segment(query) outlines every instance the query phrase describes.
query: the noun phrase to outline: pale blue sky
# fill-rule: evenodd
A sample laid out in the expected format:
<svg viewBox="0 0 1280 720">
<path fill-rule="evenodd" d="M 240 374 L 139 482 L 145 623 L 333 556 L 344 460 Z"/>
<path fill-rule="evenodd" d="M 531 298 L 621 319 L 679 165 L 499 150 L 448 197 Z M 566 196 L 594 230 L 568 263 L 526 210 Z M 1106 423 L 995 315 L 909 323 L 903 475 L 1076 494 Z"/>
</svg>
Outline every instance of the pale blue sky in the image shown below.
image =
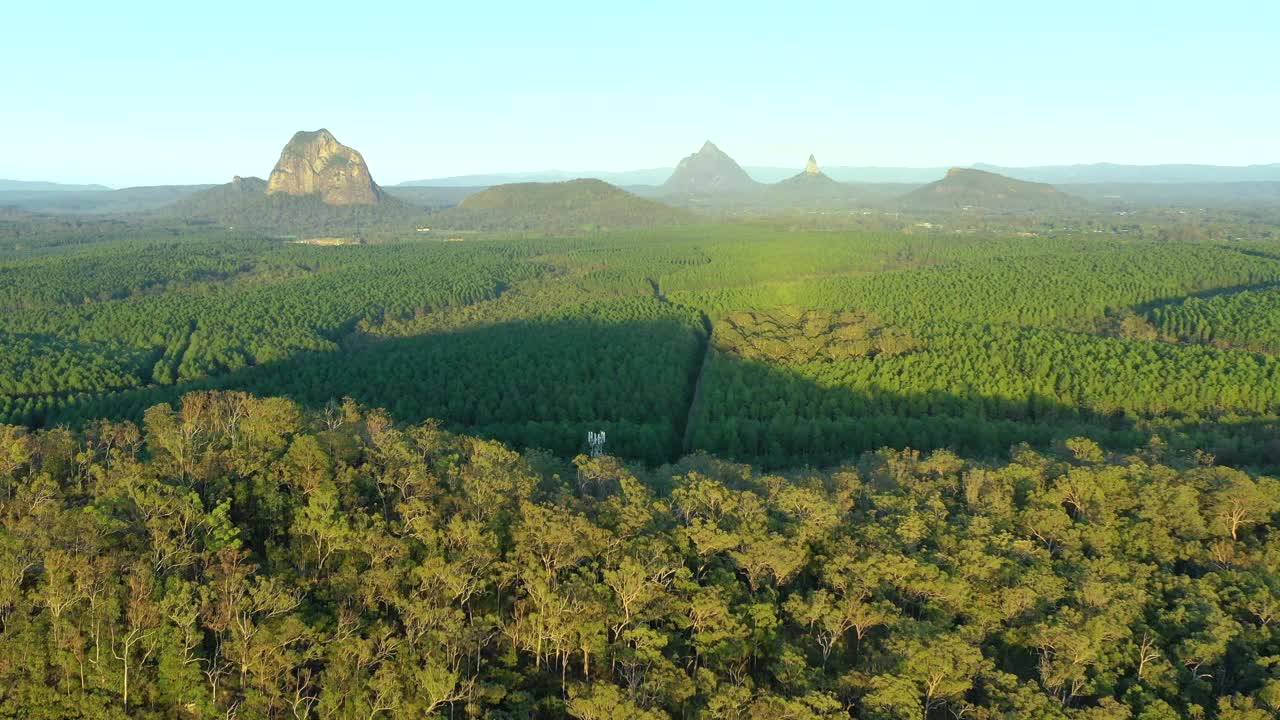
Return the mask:
<svg viewBox="0 0 1280 720">
<path fill-rule="evenodd" d="M 0 177 L 125 185 L 225 181 L 233 174 L 265 176 L 293 131 L 325 127 L 362 152 L 380 183 L 478 172 L 550 169 L 611 170 L 669 166 L 710 138 L 744 165 L 800 166 L 811 151 L 826 165 L 936 166 L 977 162 L 1016 165 L 1106 161 L 1126 163 L 1193 162 L 1236 164 L 1280 162 L 1280 12 L 1275 1 L 1155 2 L 928 2 L 864 4 L 844 2 L 404 2 L 74 2 L 14 0 L 0 14 L 4 28 Z"/>
</svg>

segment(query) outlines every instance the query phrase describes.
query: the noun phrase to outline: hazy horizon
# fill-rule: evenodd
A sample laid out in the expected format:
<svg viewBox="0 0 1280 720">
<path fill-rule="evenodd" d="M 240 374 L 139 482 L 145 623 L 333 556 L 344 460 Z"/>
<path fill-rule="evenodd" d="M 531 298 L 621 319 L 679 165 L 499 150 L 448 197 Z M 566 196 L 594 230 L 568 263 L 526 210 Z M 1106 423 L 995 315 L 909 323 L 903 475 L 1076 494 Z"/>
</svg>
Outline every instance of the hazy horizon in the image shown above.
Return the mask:
<svg viewBox="0 0 1280 720">
<path fill-rule="evenodd" d="M 10 10 L 12 25 L 25 29 L 9 42 L 11 111 L 0 118 L 0 131 L 9 143 L 0 178 L 121 186 L 223 182 L 235 175 L 266 175 L 293 131 L 326 127 L 363 154 L 381 184 L 487 173 L 541 172 L 553 168 L 610 172 L 672 166 L 709 137 L 744 166 L 800 167 L 812 151 L 825 166 L 940 167 L 978 163 L 1018 167 L 1096 163 L 1254 165 L 1280 162 L 1280 99 L 1262 90 L 1271 83 L 1270 33 L 1280 9 L 1255 2 L 1219 2 L 1210 14 L 1175 13 L 1162 4 L 1085 2 L 1059 13 L 1010 3 L 986 3 L 982 10 L 939 5 L 905 11 L 816 2 L 779 11 L 744 12 L 738 5 L 658 3 L 630 13 L 581 3 L 472 9 L 384 3 L 374 12 L 344 14 L 340 6 L 233 4 L 213 10 L 144 2 L 123 9 L 84 3 L 31 5 Z"/>
<path fill-rule="evenodd" d="M 819 158 L 820 167 L 825 171 L 841 170 L 891 171 L 903 173 L 933 171 L 945 172 L 949 167 L 978 168 L 990 167 L 1002 170 L 1031 170 L 1043 168 L 1061 168 L 1101 166 L 1144 168 L 1195 166 L 1229 169 L 1268 168 L 1280 166 L 1280 162 L 1235 165 L 1175 162 L 1144 164 L 1129 164 L 1108 162 L 1047 164 L 1043 165 L 1005 166 L 982 162 L 912 166 L 898 165 L 854 165 L 824 162 Z M 554 167 L 524 170 L 497 170 L 466 172 L 453 175 L 438 175 L 401 178 L 386 180 L 378 175 L 376 168 L 371 168 L 375 180 L 381 186 L 392 187 L 434 180 L 445 181 L 469 178 L 499 177 L 520 178 L 526 177 L 535 182 L 549 182 L 538 178 L 554 175 L 564 175 L 566 179 L 591 177 L 595 175 L 622 175 L 672 171 L 677 163 L 666 166 L 610 169 L 594 168 L 562 168 Z M 265 180 L 270 174 L 270 168 L 260 173 L 241 173 L 225 178 L 211 178 L 189 182 L 164 182 L 124 185 L 90 181 L 67 182 L 59 178 L 35 177 L 0 177 L 0 182 L 42 183 L 72 186 L 100 186 L 113 190 L 141 187 L 215 185 L 230 181 L 231 177 L 258 177 Z M 771 171 L 783 171 L 794 168 L 798 172 L 803 171 L 803 162 L 792 166 L 739 163 L 756 180 L 763 183 L 777 182 Z M 917 184 L 923 180 L 889 180 L 883 182 Z M 1238 180 L 1206 180 L 1203 182 L 1245 182 Z"/>
</svg>

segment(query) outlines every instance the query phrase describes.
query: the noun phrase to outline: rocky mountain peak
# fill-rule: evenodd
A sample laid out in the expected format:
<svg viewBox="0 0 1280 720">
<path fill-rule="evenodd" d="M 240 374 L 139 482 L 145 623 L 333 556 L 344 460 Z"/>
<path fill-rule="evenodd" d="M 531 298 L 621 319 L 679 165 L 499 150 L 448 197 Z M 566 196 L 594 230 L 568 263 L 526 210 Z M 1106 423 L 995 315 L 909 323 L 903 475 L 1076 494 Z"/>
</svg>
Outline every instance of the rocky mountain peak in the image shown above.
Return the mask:
<svg viewBox="0 0 1280 720">
<path fill-rule="evenodd" d="M 279 159 L 268 180 L 266 194 L 282 193 L 296 196 L 317 195 L 324 203 L 338 205 L 379 203 L 383 193 L 372 179 L 368 168 L 359 152 L 338 142 L 332 133 L 323 128 L 315 131 L 296 133 L 282 151 Z"/>
</svg>

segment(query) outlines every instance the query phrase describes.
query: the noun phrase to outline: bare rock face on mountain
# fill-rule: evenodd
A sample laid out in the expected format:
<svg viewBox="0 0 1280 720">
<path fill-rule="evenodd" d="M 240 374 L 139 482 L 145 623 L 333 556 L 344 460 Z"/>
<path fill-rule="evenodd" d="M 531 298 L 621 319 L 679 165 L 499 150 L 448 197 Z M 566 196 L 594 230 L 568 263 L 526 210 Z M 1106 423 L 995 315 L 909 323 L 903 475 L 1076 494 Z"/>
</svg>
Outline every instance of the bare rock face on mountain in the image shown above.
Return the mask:
<svg viewBox="0 0 1280 720">
<path fill-rule="evenodd" d="M 696 194 L 734 193 L 751 191 L 758 188 L 758 184 L 730 157 L 708 140 L 699 151 L 681 160 L 673 173 L 663 186 L 665 193 Z"/>
<path fill-rule="evenodd" d="M 317 195 L 324 203 L 335 205 L 376 204 L 382 200 L 382 191 L 372 179 L 367 166 L 359 152 L 338 142 L 327 129 L 296 133 L 282 151 L 280 157 L 267 182 L 266 195 L 281 193 L 294 196 Z"/>
</svg>

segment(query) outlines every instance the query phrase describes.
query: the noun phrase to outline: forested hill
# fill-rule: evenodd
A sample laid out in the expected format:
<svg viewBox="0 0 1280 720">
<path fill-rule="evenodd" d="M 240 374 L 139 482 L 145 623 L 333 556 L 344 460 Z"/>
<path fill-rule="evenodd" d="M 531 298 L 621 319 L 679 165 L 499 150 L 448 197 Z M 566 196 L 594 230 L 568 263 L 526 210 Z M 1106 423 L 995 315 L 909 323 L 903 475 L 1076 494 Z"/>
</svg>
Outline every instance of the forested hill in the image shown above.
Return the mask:
<svg viewBox="0 0 1280 720">
<path fill-rule="evenodd" d="M 902 198 L 901 203 L 904 208 L 915 210 L 934 210 L 964 208 L 978 208 L 991 211 L 1025 212 L 1030 211 L 1060 210 L 1080 206 L 1083 202 L 1066 194 L 1047 184 L 1028 182 L 972 168 L 952 168 L 942 179 L 913 191 Z"/>
<path fill-rule="evenodd" d="M 257 177 L 235 178 L 229 183 L 215 186 L 189 195 L 158 212 L 159 216 L 196 224 L 214 224 L 287 235 L 298 234 L 339 233 L 358 235 L 363 231 L 391 227 L 403 232 L 411 232 L 414 226 L 428 215 L 428 210 L 393 197 L 384 197 L 376 204 L 337 204 L 325 202 L 320 194 L 293 195 L 282 192 L 266 194 L 267 182 Z"/>
<path fill-rule="evenodd" d="M 521 231 L 525 230 L 568 231 L 581 229 L 641 227 L 687 224 L 696 220 L 692 213 L 674 208 L 657 201 L 641 198 L 600 180 L 579 179 L 560 183 L 522 183 L 496 186 L 465 197 L 456 207 L 436 215 L 431 221 L 434 226 L 467 230 Z"/>
<path fill-rule="evenodd" d="M 811 206 L 815 203 L 824 204 L 831 207 L 855 207 L 867 200 L 867 194 L 863 189 L 833 180 L 820 169 L 814 156 L 810 155 L 804 170 L 797 174 L 774 184 L 763 187 L 757 195 L 761 199 L 756 202 L 765 202 L 774 207 L 802 208 Z"/>
<path fill-rule="evenodd" d="M 422 425 L 401 426 L 348 400 L 311 413 L 288 401 L 230 393 L 201 393 L 147 410 L 143 425 L 101 422 L 79 434 L 0 426 L 0 717 L 29 719 L 312 718 L 757 718 L 909 720 L 968 718 L 1264 720 L 1280 713 L 1279 483 L 1152 444 L 1135 454 L 1107 455 L 1088 439 L 1071 439 L 1052 454 L 1017 447 L 1008 462 L 980 464 L 943 451 L 880 450 L 830 470 L 768 475 L 701 454 L 647 472 L 606 457 L 563 461 Z"/>
<path fill-rule="evenodd" d="M 175 212 L 196 215 L 214 215 L 225 212 L 230 212 L 254 198 L 266 194 L 267 182 L 260 178 L 234 176 L 231 182 L 210 187 L 179 200 L 173 208 Z"/>
</svg>

